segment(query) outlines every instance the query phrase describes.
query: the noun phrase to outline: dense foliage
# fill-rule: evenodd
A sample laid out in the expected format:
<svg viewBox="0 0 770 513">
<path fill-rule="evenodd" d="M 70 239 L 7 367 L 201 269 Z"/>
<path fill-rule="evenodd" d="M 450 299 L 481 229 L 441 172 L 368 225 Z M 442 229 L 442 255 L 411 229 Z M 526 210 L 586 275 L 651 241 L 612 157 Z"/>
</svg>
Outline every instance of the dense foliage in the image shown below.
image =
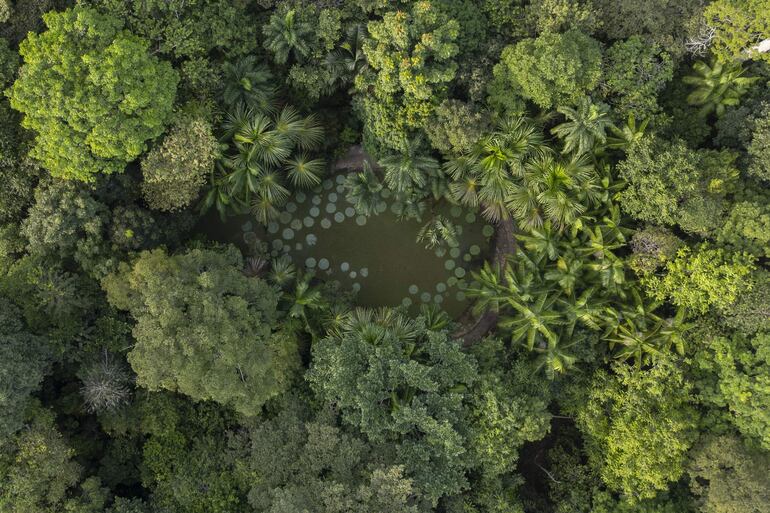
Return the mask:
<svg viewBox="0 0 770 513">
<path fill-rule="evenodd" d="M 770 513 L 770 0 L 0 0 L 0 513 Z M 316 218 L 322 231 L 344 221 L 364 231 L 409 226 L 416 249 L 383 239 L 392 276 L 414 271 L 402 249 L 434 252 L 457 288 L 458 315 L 431 289 L 385 306 L 360 293 L 361 283 L 332 279 L 333 263 L 351 279 L 379 271 L 329 261 L 334 255 L 295 259 L 292 250 L 317 245 Z M 454 260 L 476 224 L 490 247 L 470 246 L 460 269 Z M 319 190 L 348 203 L 320 205 Z M 350 237 L 341 243 L 357 250 L 363 242 Z"/>
</svg>

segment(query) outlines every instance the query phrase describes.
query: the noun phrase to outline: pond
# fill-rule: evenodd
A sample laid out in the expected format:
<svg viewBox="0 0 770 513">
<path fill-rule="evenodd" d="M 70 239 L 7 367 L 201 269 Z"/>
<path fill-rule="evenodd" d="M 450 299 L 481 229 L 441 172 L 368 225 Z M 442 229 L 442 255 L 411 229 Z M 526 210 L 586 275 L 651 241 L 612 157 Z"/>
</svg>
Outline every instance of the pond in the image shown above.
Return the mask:
<svg viewBox="0 0 770 513">
<path fill-rule="evenodd" d="M 277 220 L 264 227 L 248 216 L 232 218 L 227 225 L 205 230 L 216 239 L 236 243 L 249 255 L 251 245 L 260 240 L 268 243 L 273 258 L 287 253 L 298 268 L 312 270 L 319 278 L 338 281 L 346 288 L 357 291 L 357 304 L 370 307 L 405 305 L 414 310 L 422 303 L 437 303 L 452 316 L 458 316 L 470 305 L 463 290 L 470 285 L 471 270 L 476 269 L 487 256 L 490 240 L 495 230 L 474 213 L 456 206 L 447 206 L 439 210 L 458 227 L 458 244 L 454 247 L 427 249 L 415 240 L 423 222 L 398 220 L 396 204 L 389 202 L 389 191 L 384 190 L 377 214 L 370 217 L 359 216 L 345 195 L 344 174 L 339 174 L 326 180 L 313 191 L 294 193 Z"/>
</svg>

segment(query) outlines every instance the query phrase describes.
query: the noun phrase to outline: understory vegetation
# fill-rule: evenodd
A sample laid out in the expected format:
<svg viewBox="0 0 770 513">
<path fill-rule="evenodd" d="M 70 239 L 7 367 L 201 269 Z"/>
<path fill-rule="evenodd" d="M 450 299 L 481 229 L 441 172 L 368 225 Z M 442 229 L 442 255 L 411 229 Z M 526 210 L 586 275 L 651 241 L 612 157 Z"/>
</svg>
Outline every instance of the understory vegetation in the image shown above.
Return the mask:
<svg viewBox="0 0 770 513">
<path fill-rule="evenodd" d="M 0 0 L 0 513 L 770 513 L 770 0 Z M 375 231 L 384 213 L 406 229 L 418 250 L 435 253 L 439 273 L 411 268 L 427 265 L 399 247 L 370 251 L 372 262 L 347 262 L 311 251 L 339 226 Z M 385 269 L 392 275 L 441 275 L 434 289 L 410 285 L 402 301 L 386 305 L 362 299 L 360 281 Z M 362 239 L 337 233 L 343 247 L 356 247 Z"/>
</svg>

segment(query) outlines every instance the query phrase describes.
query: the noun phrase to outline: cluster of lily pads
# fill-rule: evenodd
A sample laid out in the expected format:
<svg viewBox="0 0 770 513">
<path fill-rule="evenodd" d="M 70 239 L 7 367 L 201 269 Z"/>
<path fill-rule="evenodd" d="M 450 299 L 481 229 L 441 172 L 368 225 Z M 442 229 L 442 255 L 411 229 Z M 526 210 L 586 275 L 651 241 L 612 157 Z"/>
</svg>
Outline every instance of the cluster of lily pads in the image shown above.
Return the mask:
<svg viewBox="0 0 770 513">
<path fill-rule="evenodd" d="M 325 231 L 336 225 L 353 222 L 359 227 L 365 227 L 369 218 L 358 213 L 346 195 L 344 173 L 335 177 L 326 179 L 318 186 L 307 193 L 298 191 L 285 206 L 278 218 L 267 225 L 266 236 L 269 240 L 269 255 L 274 259 L 286 254 L 293 259 L 295 265 L 338 279 L 350 280 L 354 291 L 360 291 L 369 276 L 369 267 L 356 268 L 348 261 L 335 263 L 329 257 L 297 255 L 302 251 L 314 247 Z M 465 289 L 475 284 L 470 279 L 470 269 L 481 259 L 482 249 L 481 244 L 473 244 L 462 250 L 462 238 L 458 244 L 433 249 L 435 256 L 443 260 L 443 266 L 447 274 L 447 279 L 438 283 L 430 290 L 422 290 L 415 284 L 408 286 L 401 304 L 407 307 L 421 303 L 442 304 L 448 296 L 462 303 L 465 299 Z M 476 214 L 457 206 L 452 206 L 447 212 L 456 225 L 458 235 L 462 235 L 464 229 L 477 221 Z M 390 201 L 391 192 L 384 188 L 380 193 L 382 201 L 377 203 L 375 208 L 376 216 L 389 210 L 396 215 L 400 214 L 398 203 Z M 250 221 L 241 226 L 246 244 L 253 244 L 259 239 L 254 229 L 257 223 Z M 480 230 L 487 243 L 494 233 L 494 228 L 486 223 Z"/>
</svg>

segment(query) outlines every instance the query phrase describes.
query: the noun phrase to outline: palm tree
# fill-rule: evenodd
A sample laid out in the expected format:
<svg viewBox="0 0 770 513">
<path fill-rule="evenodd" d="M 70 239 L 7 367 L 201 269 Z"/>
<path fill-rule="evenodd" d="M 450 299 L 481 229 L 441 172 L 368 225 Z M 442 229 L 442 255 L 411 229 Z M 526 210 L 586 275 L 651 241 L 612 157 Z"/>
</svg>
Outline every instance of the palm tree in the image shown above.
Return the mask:
<svg viewBox="0 0 770 513">
<path fill-rule="evenodd" d="M 739 61 L 735 61 L 723 64 L 715 59 L 709 64 L 698 60 L 693 66 L 694 75 L 683 77 L 683 82 L 696 87 L 687 98 L 689 105 L 700 106 L 699 113 L 703 116 L 707 116 L 713 112 L 719 117 L 723 115 L 727 106 L 739 105 L 740 99 L 748 90 L 750 85 L 757 81 L 760 77 L 742 77 L 745 71 Z"/>
<path fill-rule="evenodd" d="M 271 270 L 269 276 L 269 280 L 276 285 L 280 287 L 283 287 L 293 280 L 296 274 L 296 269 L 289 256 L 288 255 L 284 255 L 272 261 L 271 266 Z"/>
<path fill-rule="evenodd" d="M 324 303 L 320 288 L 311 286 L 311 281 L 313 277 L 313 273 L 307 273 L 298 276 L 291 291 L 284 294 L 284 298 L 289 304 L 288 313 L 290 317 L 302 320 L 306 329 L 315 340 L 316 336 L 315 331 L 311 325 L 308 315 L 312 312 L 320 311 L 324 308 Z"/>
<path fill-rule="evenodd" d="M 627 151 L 633 144 L 642 139 L 650 119 L 644 120 L 641 124 L 637 125 L 634 114 L 630 114 L 625 124 L 619 128 L 613 125 L 609 127 L 612 135 L 607 138 L 607 148 L 612 149 Z"/>
<path fill-rule="evenodd" d="M 436 247 L 447 245 L 454 246 L 458 245 L 457 236 L 458 236 L 456 227 L 449 219 L 442 215 L 436 215 L 419 230 L 416 241 L 424 244 L 427 249 L 432 249 Z"/>
<path fill-rule="evenodd" d="M 568 371 L 578 359 L 565 350 L 575 344 L 561 345 L 559 341 L 553 342 L 548 341 L 534 349 L 539 353 L 538 362 L 536 370 L 544 369 L 547 378 L 553 380 L 557 374 L 562 374 Z"/>
<path fill-rule="evenodd" d="M 311 25 L 297 20 L 297 12 L 293 9 L 289 9 L 283 14 L 277 12 L 272 15 L 268 23 L 264 26 L 263 31 L 265 37 L 264 46 L 273 53 L 275 62 L 279 64 L 286 64 L 291 56 L 297 61 L 303 61 L 310 53 L 310 46 L 308 42 L 313 35 L 313 29 Z"/>
<path fill-rule="evenodd" d="M 266 65 L 256 63 L 256 56 L 248 56 L 241 59 L 234 64 L 228 62 L 223 65 L 224 77 L 224 89 L 222 95 L 225 104 L 231 109 L 238 107 L 266 112 L 270 112 L 274 109 L 277 92 L 274 82 L 274 77 Z"/>
<path fill-rule="evenodd" d="M 409 143 L 406 152 L 399 154 L 393 154 L 382 159 L 380 163 L 385 170 L 385 182 L 390 189 L 397 193 L 406 193 L 423 187 L 427 182 L 427 174 L 439 170 L 439 163 L 432 157 L 422 154 L 421 142 L 418 138 Z"/>
<path fill-rule="evenodd" d="M 618 327 L 613 337 L 607 339 L 610 344 L 611 349 L 616 345 L 621 346 L 615 357 L 623 361 L 633 359 L 637 368 L 639 368 L 650 363 L 654 357 L 658 357 L 661 353 L 659 349 L 660 341 L 659 326 L 649 330 L 640 329 L 633 321 L 628 321 Z"/>
<path fill-rule="evenodd" d="M 594 104 L 587 96 L 579 101 L 577 108 L 561 107 L 557 110 L 566 117 L 567 121 L 556 126 L 550 132 L 564 140 L 563 153 L 575 152 L 579 155 L 591 152 L 595 146 L 606 142 L 606 132 L 612 125 L 609 115 L 609 107 L 604 103 Z"/>
<path fill-rule="evenodd" d="M 327 55 L 325 63 L 333 73 L 335 80 L 344 83 L 351 83 L 356 75 L 357 75 L 367 67 L 367 60 L 363 50 L 363 45 L 367 38 L 367 34 L 366 27 L 362 24 L 354 24 L 348 28 L 345 41 L 338 48 Z"/>
<path fill-rule="evenodd" d="M 595 171 L 585 158 L 576 156 L 567 161 L 558 160 L 547 154 L 526 163 L 523 179 L 519 184 L 511 185 L 506 200 L 506 208 L 512 212 L 524 229 L 529 230 L 542 226 L 546 220 L 550 220 L 557 229 L 562 230 L 578 220 L 586 211 L 588 207 L 587 203 L 592 199 L 585 194 L 597 181 L 597 176 Z"/>
<path fill-rule="evenodd" d="M 319 148 L 324 133 L 313 116 L 303 117 L 292 107 L 285 107 L 273 116 L 238 105 L 227 117 L 223 125 L 225 151 L 217 164 L 212 186 L 202 205 L 203 212 L 214 205 L 223 217 L 229 212 L 243 213 L 249 205 L 257 219 L 264 224 L 279 214 L 278 207 L 284 204 L 290 194 L 285 178 L 295 187 L 309 189 L 320 183 L 325 164 L 322 160 L 309 157 L 306 151 Z"/>
<path fill-rule="evenodd" d="M 361 215 L 368 216 L 374 215 L 377 211 L 377 207 L 382 200 L 381 195 L 382 185 L 372 170 L 369 162 L 365 160 L 363 163 L 363 171 L 356 173 L 352 173 L 346 178 L 345 185 L 347 192 L 347 198 L 352 201 L 357 213 Z"/>
</svg>

